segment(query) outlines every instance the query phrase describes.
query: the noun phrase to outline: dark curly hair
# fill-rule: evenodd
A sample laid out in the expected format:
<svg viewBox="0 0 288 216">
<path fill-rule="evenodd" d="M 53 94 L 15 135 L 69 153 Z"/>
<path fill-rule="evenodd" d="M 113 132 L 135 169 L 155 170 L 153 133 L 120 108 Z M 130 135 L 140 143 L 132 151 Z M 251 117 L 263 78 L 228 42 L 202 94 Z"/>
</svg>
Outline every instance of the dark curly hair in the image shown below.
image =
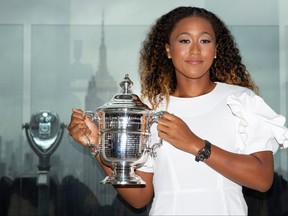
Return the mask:
<svg viewBox="0 0 288 216">
<path fill-rule="evenodd" d="M 210 80 L 247 87 L 258 94 L 258 88 L 253 81 L 245 66 L 241 61 L 241 57 L 233 36 L 225 24 L 214 14 L 202 8 L 192 7 L 186 7 L 182 6 L 175 9 L 160 17 L 151 28 L 144 41 L 140 52 L 139 73 L 140 73 L 142 98 L 148 98 L 148 99 L 154 109 L 163 99 L 164 96 L 168 102 L 169 101 L 169 97 L 175 90 L 177 82 L 174 65 L 171 60 L 167 58 L 165 47 L 166 42 L 168 45 L 170 36 L 174 28 L 179 21 L 185 18 L 193 16 L 201 17 L 209 21 L 212 25 L 216 37 L 217 51 L 217 57 L 214 61 L 210 69 Z"/>
</svg>

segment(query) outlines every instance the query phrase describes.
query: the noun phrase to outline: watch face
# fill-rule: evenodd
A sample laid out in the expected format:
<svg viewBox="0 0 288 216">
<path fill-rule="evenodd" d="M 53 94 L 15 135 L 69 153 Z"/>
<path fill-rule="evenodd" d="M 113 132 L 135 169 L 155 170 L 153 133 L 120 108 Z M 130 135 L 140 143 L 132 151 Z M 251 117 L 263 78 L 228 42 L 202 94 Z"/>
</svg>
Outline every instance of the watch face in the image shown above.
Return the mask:
<svg viewBox="0 0 288 216">
<path fill-rule="evenodd" d="M 211 152 L 211 151 L 207 149 L 205 150 L 204 151 L 205 159 L 209 157 Z"/>
<path fill-rule="evenodd" d="M 202 149 L 202 151 L 200 153 L 200 157 L 202 160 L 200 161 L 203 161 L 209 158 L 210 154 L 210 150 L 206 149 Z"/>
<path fill-rule="evenodd" d="M 202 161 L 202 162 L 209 158 L 211 153 L 211 144 L 207 141 L 205 141 L 205 146 L 200 150 L 198 154 L 195 158 L 195 159 L 197 162 Z"/>
</svg>

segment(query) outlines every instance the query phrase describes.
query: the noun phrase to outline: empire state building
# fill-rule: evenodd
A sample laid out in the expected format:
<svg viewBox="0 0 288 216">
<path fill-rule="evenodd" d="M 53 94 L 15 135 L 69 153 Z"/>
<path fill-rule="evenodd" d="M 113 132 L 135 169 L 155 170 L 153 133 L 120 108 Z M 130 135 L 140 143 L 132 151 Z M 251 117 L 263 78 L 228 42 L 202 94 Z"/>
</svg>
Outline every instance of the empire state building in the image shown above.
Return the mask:
<svg viewBox="0 0 288 216">
<path fill-rule="evenodd" d="M 107 58 L 105 42 L 104 37 L 104 23 L 102 20 L 102 29 L 100 51 L 100 56 L 98 69 L 95 74 L 91 78 L 88 83 L 87 93 L 85 97 L 85 109 L 88 110 L 95 111 L 95 109 L 101 106 L 105 103 L 111 100 L 113 96 L 117 93 L 117 85 L 113 78 L 110 74 L 107 67 Z M 111 185 L 104 186 L 99 184 L 106 176 L 102 170 L 99 163 L 95 159 L 91 159 L 90 153 L 85 147 L 84 151 L 88 154 L 84 154 L 84 181 L 92 190 L 95 194 L 99 201 L 103 202 L 102 205 L 110 204 L 115 199 L 116 193 L 114 189 Z"/>
<path fill-rule="evenodd" d="M 111 100 L 111 99 L 117 92 L 117 85 L 113 78 L 110 74 L 107 67 L 107 59 L 106 48 L 104 38 L 104 21 L 102 21 L 102 33 L 101 37 L 100 54 L 99 65 L 95 75 L 94 74 L 88 84 L 88 88 L 86 97 L 85 98 L 85 109 L 94 111 L 96 108 L 101 106 L 105 103 Z"/>
</svg>

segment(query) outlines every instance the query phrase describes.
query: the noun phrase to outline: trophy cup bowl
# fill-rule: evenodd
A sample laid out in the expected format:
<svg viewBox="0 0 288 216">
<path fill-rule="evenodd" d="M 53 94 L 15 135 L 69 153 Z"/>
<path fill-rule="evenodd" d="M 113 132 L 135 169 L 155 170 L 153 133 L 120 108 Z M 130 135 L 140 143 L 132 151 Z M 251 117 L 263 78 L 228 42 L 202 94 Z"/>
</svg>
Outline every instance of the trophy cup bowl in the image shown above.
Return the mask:
<svg viewBox="0 0 288 216">
<path fill-rule="evenodd" d="M 151 111 L 139 98 L 137 95 L 131 93 L 129 89 L 133 84 L 126 73 L 125 79 L 119 84 L 123 88 L 123 92 L 114 96 L 112 100 L 95 110 L 95 112 L 85 111 L 83 115 L 89 115 L 93 121 L 97 126 L 99 130 L 99 140 L 97 144 L 91 144 L 88 137 L 87 138 L 89 148 L 91 146 L 95 149 L 94 156 L 99 152 L 101 161 L 112 168 L 112 174 L 108 176 L 101 182 L 102 184 L 125 185 L 145 185 L 145 182 L 135 173 L 135 169 L 143 165 L 147 160 L 149 156 L 156 156 L 154 149 L 162 144 L 162 140 L 161 139 L 150 147 L 149 144 L 151 134 L 150 129 L 152 124 L 157 123 L 159 118 L 163 115 L 163 111 L 157 112 Z"/>
</svg>

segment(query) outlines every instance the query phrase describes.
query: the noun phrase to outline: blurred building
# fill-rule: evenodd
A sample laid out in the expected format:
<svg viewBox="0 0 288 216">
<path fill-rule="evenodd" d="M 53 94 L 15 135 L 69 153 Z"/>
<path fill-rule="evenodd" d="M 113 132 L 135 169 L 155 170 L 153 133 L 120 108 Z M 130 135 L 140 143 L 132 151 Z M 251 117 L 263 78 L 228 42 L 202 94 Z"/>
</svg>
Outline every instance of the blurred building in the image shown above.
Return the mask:
<svg viewBox="0 0 288 216">
<path fill-rule="evenodd" d="M 98 68 L 96 72 L 89 81 L 88 85 L 87 94 L 85 98 L 85 109 L 93 111 L 97 108 L 101 106 L 105 103 L 111 100 L 113 96 L 117 93 L 117 85 L 113 78 L 109 72 L 107 65 L 107 56 L 105 43 L 104 26 L 104 21 L 102 21 L 102 28 L 101 43 L 99 53 L 99 64 Z M 94 191 L 97 198 L 101 200 L 102 204 L 111 204 L 115 197 L 116 193 L 114 188 L 110 185 L 100 185 L 100 182 L 106 177 L 102 170 L 99 164 L 96 160 L 92 159 L 89 152 L 84 148 L 84 183 L 90 187 L 92 191 Z"/>
</svg>

